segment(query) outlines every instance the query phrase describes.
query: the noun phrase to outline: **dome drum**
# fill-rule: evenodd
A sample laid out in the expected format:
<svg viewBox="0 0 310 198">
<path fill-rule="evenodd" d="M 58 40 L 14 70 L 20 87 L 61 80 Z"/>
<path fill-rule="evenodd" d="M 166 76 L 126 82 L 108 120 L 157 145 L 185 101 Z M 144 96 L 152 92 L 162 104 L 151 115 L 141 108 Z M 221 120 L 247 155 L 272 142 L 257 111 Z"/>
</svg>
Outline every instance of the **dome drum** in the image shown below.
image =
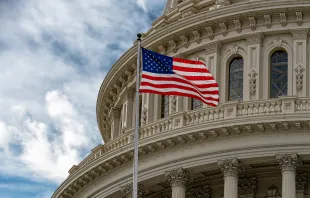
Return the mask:
<svg viewBox="0 0 310 198">
<path fill-rule="evenodd" d="M 52 196 L 56 198 L 82 197 L 103 198 L 131 197 L 132 168 L 135 113 L 135 101 L 139 100 L 140 112 L 139 156 L 140 160 L 139 185 L 139 196 L 147 198 L 193 198 L 200 197 L 219 198 L 274 197 L 293 198 L 310 198 L 310 182 L 308 178 L 310 167 L 310 113 L 310 85 L 309 81 L 310 69 L 309 61 L 310 55 L 309 33 L 310 21 L 310 2 L 305 0 L 182 0 L 168 0 L 163 15 L 154 22 L 152 27 L 142 38 L 142 47 L 171 56 L 203 61 L 218 83 L 220 95 L 220 103 L 218 107 L 209 107 L 194 99 L 176 96 L 165 96 L 150 94 L 141 94 L 139 98 L 135 98 L 135 81 L 136 43 L 114 64 L 102 84 L 97 99 L 97 119 L 99 128 L 105 143 L 97 147 L 78 165 L 71 167 L 68 178 Z"/>
</svg>

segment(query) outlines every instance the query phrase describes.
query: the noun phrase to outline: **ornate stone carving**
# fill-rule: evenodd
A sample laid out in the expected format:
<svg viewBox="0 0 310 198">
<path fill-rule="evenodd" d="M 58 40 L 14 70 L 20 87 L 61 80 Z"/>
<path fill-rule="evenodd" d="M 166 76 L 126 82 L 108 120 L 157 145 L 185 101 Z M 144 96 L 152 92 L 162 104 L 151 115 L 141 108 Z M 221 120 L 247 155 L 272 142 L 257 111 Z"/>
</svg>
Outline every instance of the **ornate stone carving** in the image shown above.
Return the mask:
<svg viewBox="0 0 310 198">
<path fill-rule="evenodd" d="M 214 31 L 212 26 L 207 26 L 206 29 L 207 35 L 210 40 L 213 40 L 214 38 Z"/>
<path fill-rule="evenodd" d="M 301 26 L 303 23 L 303 16 L 301 11 L 296 11 L 296 20 L 298 25 Z"/>
<path fill-rule="evenodd" d="M 195 15 L 195 12 L 191 11 L 193 10 L 189 10 L 183 13 L 182 14 L 182 19 L 187 18 L 191 16 Z"/>
<path fill-rule="evenodd" d="M 208 185 L 201 187 L 194 190 L 194 194 L 195 198 L 210 198 L 212 194 L 212 190 L 210 186 Z"/>
<path fill-rule="evenodd" d="M 218 52 L 222 46 L 222 43 L 219 41 L 216 41 L 209 43 L 205 45 L 206 54 L 215 53 L 213 52 Z"/>
<path fill-rule="evenodd" d="M 263 33 L 259 32 L 258 33 L 254 33 L 245 35 L 245 39 L 248 41 L 246 42 L 250 44 L 255 43 L 261 43 L 263 38 L 264 38 L 264 37 Z"/>
<path fill-rule="evenodd" d="M 267 196 L 264 197 L 266 198 L 279 198 L 281 197 L 277 186 L 273 185 L 267 188 Z"/>
<path fill-rule="evenodd" d="M 256 30 L 256 18 L 253 16 L 251 16 L 249 17 L 250 27 L 253 31 Z"/>
<path fill-rule="evenodd" d="M 264 15 L 265 23 L 265 24 L 268 29 L 271 28 L 272 24 L 270 23 L 272 23 L 272 19 L 270 14 L 266 14 Z"/>
<path fill-rule="evenodd" d="M 181 35 L 180 38 L 182 41 L 182 46 L 185 46 L 183 47 L 188 48 L 189 44 L 188 36 L 184 35 Z"/>
<path fill-rule="evenodd" d="M 225 22 L 221 22 L 220 21 L 219 26 L 221 30 L 222 35 L 223 33 L 223 36 L 226 36 L 227 34 L 227 24 Z"/>
<path fill-rule="evenodd" d="M 159 45 L 158 48 L 159 49 L 159 53 L 164 54 L 165 54 L 167 50 L 166 46 L 162 45 Z"/>
<path fill-rule="evenodd" d="M 199 31 L 197 30 L 196 30 L 192 32 L 194 36 L 194 40 L 197 41 L 195 42 L 199 44 L 201 41 L 201 36 Z"/>
<path fill-rule="evenodd" d="M 249 78 L 249 87 L 250 95 L 253 96 L 255 95 L 256 91 L 256 77 L 258 73 L 255 71 L 256 70 L 252 68 L 250 73 L 248 74 Z"/>
<path fill-rule="evenodd" d="M 302 29 L 293 29 L 291 30 L 291 34 L 293 34 L 293 39 L 307 39 L 308 37 L 308 33 L 309 29 L 305 28 L 300 28 Z"/>
<path fill-rule="evenodd" d="M 231 4 L 230 0 L 216 0 L 215 3 L 215 5 L 208 9 L 211 10 L 215 10 Z"/>
<path fill-rule="evenodd" d="M 276 47 L 282 47 L 283 43 L 288 44 L 288 42 L 284 40 L 283 40 L 279 37 L 278 36 L 275 40 L 269 43 L 269 46 L 274 45 Z"/>
<path fill-rule="evenodd" d="M 287 24 L 287 20 L 286 13 L 285 12 L 281 12 L 280 15 L 280 22 L 283 27 L 285 27 Z"/>
<path fill-rule="evenodd" d="M 257 184 L 258 182 L 256 177 L 251 177 L 253 178 L 248 178 L 240 179 L 239 182 L 239 191 L 240 195 L 249 195 L 251 194 L 255 196 L 257 188 Z"/>
<path fill-rule="evenodd" d="M 308 178 L 307 173 L 303 173 L 301 174 L 297 174 L 296 177 L 296 190 L 304 191 L 306 189 Z"/>
<path fill-rule="evenodd" d="M 172 51 L 175 52 L 177 51 L 177 45 L 176 41 L 172 39 L 172 40 L 169 41 L 169 45 L 170 45 Z"/>
<path fill-rule="evenodd" d="M 240 47 L 236 45 L 234 45 L 234 46 L 230 48 L 226 51 L 225 56 L 229 55 L 227 54 L 234 55 L 232 54 L 237 54 L 241 51 L 245 52 L 244 48 Z"/>
<path fill-rule="evenodd" d="M 148 109 L 145 107 L 143 107 L 142 111 L 141 120 L 141 124 L 142 126 L 146 124 L 147 119 L 147 115 Z"/>
<path fill-rule="evenodd" d="M 302 162 L 301 161 L 297 154 L 280 154 L 276 156 L 276 158 L 280 165 L 280 167 L 282 171 L 283 172 L 287 171 L 291 171 L 295 172 L 297 167 L 301 165 Z"/>
<path fill-rule="evenodd" d="M 132 186 L 133 188 L 132 184 L 129 184 L 123 187 L 121 187 L 121 191 L 122 195 L 123 198 L 132 198 L 132 189 L 133 191 Z M 148 192 L 143 184 L 138 184 L 138 198 L 146 198 L 149 194 L 149 192 Z"/>
<path fill-rule="evenodd" d="M 238 177 L 239 172 L 241 172 L 242 163 L 239 160 L 235 158 L 233 159 L 228 159 L 220 161 L 218 161 L 218 165 L 221 169 L 221 170 L 224 175 L 224 177 L 228 177 L 230 176 L 234 177 Z"/>
<path fill-rule="evenodd" d="M 172 112 L 176 112 L 176 108 L 177 98 L 176 96 L 172 96 L 170 97 L 171 99 L 171 106 Z"/>
<path fill-rule="evenodd" d="M 188 170 L 184 170 L 183 168 L 179 168 L 177 169 L 176 169 L 169 171 L 165 173 L 165 176 L 169 182 L 170 182 L 172 187 L 186 187 L 186 185 L 192 181 L 192 179 Z"/>
<path fill-rule="evenodd" d="M 235 28 L 239 34 L 242 30 L 242 25 L 240 19 L 236 19 L 232 20 L 234 21 Z"/>
<path fill-rule="evenodd" d="M 294 70 L 296 73 L 296 86 L 297 90 L 298 90 L 302 89 L 303 85 L 303 74 L 304 76 L 303 72 L 306 70 L 302 67 L 303 66 L 299 64 Z"/>
</svg>

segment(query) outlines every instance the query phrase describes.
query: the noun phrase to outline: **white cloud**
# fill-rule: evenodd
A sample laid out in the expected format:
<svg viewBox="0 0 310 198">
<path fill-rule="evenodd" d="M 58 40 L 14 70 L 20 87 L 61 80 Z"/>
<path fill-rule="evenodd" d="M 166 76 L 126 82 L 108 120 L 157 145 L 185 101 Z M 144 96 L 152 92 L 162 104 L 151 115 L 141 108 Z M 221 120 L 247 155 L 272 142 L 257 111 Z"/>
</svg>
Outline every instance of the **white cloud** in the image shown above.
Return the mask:
<svg viewBox="0 0 310 198">
<path fill-rule="evenodd" d="M 59 183 L 65 179 L 71 166 L 80 162 L 90 150 L 102 141 L 98 130 L 95 116 L 96 112 L 95 108 L 98 91 L 101 83 L 107 71 L 119 56 L 132 45 L 137 32 L 146 31 L 151 24 L 150 16 L 146 12 L 154 14 L 161 11 L 164 0 L 128 0 L 121 3 L 111 0 L 77 0 L 73 3 L 61 0 L 46 1 L 36 0 L 10 1 L 0 3 L 0 19 L 1 23 L 0 46 L 0 63 L 1 67 L 0 78 L 0 175 L 15 177 L 21 177 L 31 180 Z"/>
</svg>

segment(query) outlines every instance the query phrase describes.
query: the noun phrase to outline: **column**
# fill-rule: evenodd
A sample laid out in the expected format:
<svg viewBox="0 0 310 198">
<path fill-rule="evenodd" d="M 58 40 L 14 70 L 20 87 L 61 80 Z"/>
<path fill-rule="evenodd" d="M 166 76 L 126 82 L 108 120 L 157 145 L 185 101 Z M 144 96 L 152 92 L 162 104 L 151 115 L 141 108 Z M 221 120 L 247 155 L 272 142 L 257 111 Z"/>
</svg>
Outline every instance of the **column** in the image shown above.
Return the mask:
<svg viewBox="0 0 310 198">
<path fill-rule="evenodd" d="M 118 135 L 119 137 L 120 129 L 121 129 L 120 126 L 120 116 L 121 114 L 120 109 L 114 108 L 112 108 L 109 113 L 109 118 L 111 121 L 111 140 L 115 139 Z"/>
<path fill-rule="evenodd" d="M 224 198 L 238 198 L 238 175 L 241 170 L 241 162 L 237 159 L 226 159 L 228 160 L 223 160 L 218 162 L 218 166 L 220 167 L 222 172 L 224 176 Z"/>
<path fill-rule="evenodd" d="M 262 42 L 264 37 L 262 33 L 256 33 L 252 34 L 249 34 L 245 36 L 248 46 L 247 50 L 248 58 L 247 62 L 244 65 L 244 88 L 245 86 L 244 95 L 244 101 L 253 100 L 258 100 L 262 98 L 263 90 L 263 78 L 262 71 L 263 67 L 261 66 L 262 64 Z M 246 57 L 245 58 L 244 56 L 245 60 L 246 61 Z"/>
<path fill-rule="evenodd" d="M 206 57 L 206 65 L 209 71 L 214 77 L 220 88 L 224 86 L 220 86 L 221 83 L 225 83 L 225 78 L 224 80 L 219 77 L 221 77 L 220 72 L 220 58 L 221 60 L 220 54 L 220 50 L 222 46 L 222 43 L 219 41 L 215 41 L 205 45 Z M 225 93 L 225 90 L 220 90 L 220 102 L 224 102 L 225 98 L 224 96 L 223 98 L 223 93 Z M 207 105 L 203 103 L 203 107 L 207 107 L 209 105 Z"/>
<path fill-rule="evenodd" d="M 171 184 L 172 192 L 172 197 L 170 198 L 185 198 L 186 186 L 191 180 L 191 178 L 188 170 L 185 170 L 181 168 L 177 169 L 175 169 L 165 173 L 165 176 L 170 183 Z"/>
<path fill-rule="evenodd" d="M 293 72 L 292 70 L 293 75 L 293 79 L 292 86 L 293 94 L 294 96 L 305 97 L 309 94 L 310 89 L 308 75 L 309 70 L 307 61 L 308 59 L 307 55 L 308 55 L 307 41 L 308 35 L 308 29 L 302 29 L 304 28 L 300 29 L 297 29 L 291 30 L 291 32 L 293 36 Z M 287 83 L 291 83 L 290 81 Z"/>
<path fill-rule="evenodd" d="M 280 154 L 276 156 L 277 161 L 279 162 L 282 174 L 282 198 L 296 198 L 296 183 L 295 179 L 296 175 L 296 168 L 301 164 L 301 160 L 299 158 L 297 154 Z"/>
</svg>

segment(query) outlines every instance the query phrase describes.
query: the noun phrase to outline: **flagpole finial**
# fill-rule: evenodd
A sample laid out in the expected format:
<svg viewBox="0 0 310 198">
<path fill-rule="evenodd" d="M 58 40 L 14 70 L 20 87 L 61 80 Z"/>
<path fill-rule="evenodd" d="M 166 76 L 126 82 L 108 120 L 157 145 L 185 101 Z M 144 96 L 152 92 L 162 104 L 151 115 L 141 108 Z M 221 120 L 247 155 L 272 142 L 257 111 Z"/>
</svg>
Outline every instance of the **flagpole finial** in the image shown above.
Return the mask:
<svg viewBox="0 0 310 198">
<path fill-rule="evenodd" d="M 137 35 L 137 40 L 141 40 L 142 35 L 143 34 L 139 33 Z"/>
</svg>

